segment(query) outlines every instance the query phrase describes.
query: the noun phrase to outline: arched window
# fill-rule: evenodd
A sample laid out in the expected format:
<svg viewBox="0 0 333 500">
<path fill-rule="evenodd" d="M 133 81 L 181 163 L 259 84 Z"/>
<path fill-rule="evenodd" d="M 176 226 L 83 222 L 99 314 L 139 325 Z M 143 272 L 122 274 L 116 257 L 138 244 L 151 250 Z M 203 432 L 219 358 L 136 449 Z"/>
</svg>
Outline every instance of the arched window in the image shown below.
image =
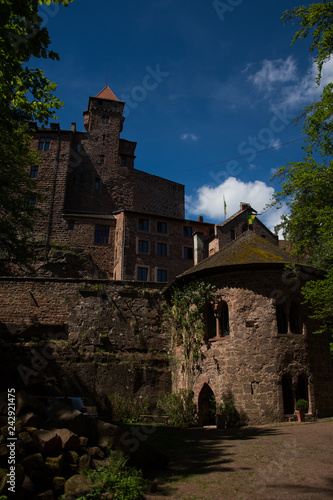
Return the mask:
<svg viewBox="0 0 333 500">
<path fill-rule="evenodd" d="M 229 317 L 228 306 L 226 302 L 221 300 L 221 304 L 219 314 L 219 332 L 221 337 L 229 336 L 230 335 L 229 324 Z"/>
<path fill-rule="evenodd" d="M 288 326 L 287 317 L 285 311 L 284 305 L 280 304 L 276 304 L 276 315 L 278 331 L 279 334 L 287 334 L 288 332 Z"/>
<path fill-rule="evenodd" d="M 213 308 L 212 304 L 207 305 L 206 313 L 206 317 L 207 335 L 208 339 L 215 338 L 216 336 L 216 319 Z"/>
<path fill-rule="evenodd" d="M 292 299 L 290 306 L 289 319 L 289 324 L 291 333 L 296 334 L 301 334 L 302 332 L 300 316 L 300 304 Z"/>
</svg>

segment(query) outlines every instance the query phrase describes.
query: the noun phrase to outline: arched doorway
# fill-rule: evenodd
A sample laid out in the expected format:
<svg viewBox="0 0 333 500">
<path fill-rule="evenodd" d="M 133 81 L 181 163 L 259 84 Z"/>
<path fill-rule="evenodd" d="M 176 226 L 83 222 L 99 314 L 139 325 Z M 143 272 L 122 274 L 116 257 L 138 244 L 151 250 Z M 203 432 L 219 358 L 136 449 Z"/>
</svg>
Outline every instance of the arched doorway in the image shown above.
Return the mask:
<svg viewBox="0 0 333 500">
<path fill-rule="evenodd" d="M 294 401 L 292 385 L 292 380 L 290 375 L 283 375 L 281 383 L 282 383 L 283 403 L 284 410 L 284 414 L 293 414 L 294 412 Z"/>
<path fill-rule="evenodd" d="M 308 390 L 308 379 L 306 375 L 307 374 L 301 374 L 298 378 L 298 380 L 296 392 L 296 400 L 301 399 L 305 399 L 303 400 L 309 401 Z"/>
<path fill-rule="evenodd" d="M 198 400 L 198 418 L 200 426 L 211 425 L 215 425 L 214 405 L 213 401 L 214 395 L 213 391 L 207 383 L 205 383 L 202 388 L 199 395 Z"/>
</svg>

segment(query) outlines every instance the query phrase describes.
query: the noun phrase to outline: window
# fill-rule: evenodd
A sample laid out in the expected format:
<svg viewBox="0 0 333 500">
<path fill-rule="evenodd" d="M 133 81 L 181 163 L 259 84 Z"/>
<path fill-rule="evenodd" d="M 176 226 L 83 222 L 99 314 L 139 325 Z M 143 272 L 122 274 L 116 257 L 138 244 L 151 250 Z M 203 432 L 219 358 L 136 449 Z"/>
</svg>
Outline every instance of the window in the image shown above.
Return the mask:
<svg viewBox="0 0 333 500">
<path fill-rule="evenodd" d="M 229 317 L 228 306 L 226 302 L 222 300 L 219 312 L 219 328 L 220 332 L 219 332 L 221 337 L 225 337 L 230 335 L 229 326 Z"/>
<path fill-rule="evenodd" d="M 126 166 L 126 158 L 121 158 L 121 166 L 124 167 Z"/>
<path fill-rule="evenodd" d="M 139 219 L 138 228 L 139 230 L 144 231 L 149 231 L 149 220 L 147 219 Z"/>
<path fill-rule="evenodd" d="M 100 155 L 99 157 L 99 161 L 100 165 L 104 165 L 105 160 L 105 156 L 104 155 Z"/>
<path fill-rule="evenodd" d="M 193 248 L 189 247 L 184 247 L 184 259 L 193 259 Z"/>
<path fill-rule="evenodd" d="M 109 118 L 107 117 L 102 117 L 102 123 L 105 124 L 109 124 Z"/>
<path fill-rule="evenodd" d="M 29 193 L 26 197 L 25 202 L 26 206 L 29 207 L 35 207 L 36 203 L 36 195 L 30 194 Z"/>
<path fill-rule="evenodd" d="M 160 256 L 167 256 L 167 244 L 163 243 L 157 243 L 156 252 L 157 255 Z"/>
<path fill-rule="evenodd" d="M 108 244 L 109 240 L 109 226 L 96 225 L 95 228 L 95 235 L 94 242 L 100 244 Z"/>
<path fill-rule="evenodd" d="M 167 223 L 165 222 L 157 222 L 157 232 L 159 233 L 166 234 L 167 232 Z"/>
<path fill-rule="evenodd" d="M 99 191 L 101 186 L 101 183 L 100 178 L 95 178 L 95 180 L 94 187 L 95 191 Z"/>
<path fill-rule="evenodd" d="M 157 282 L 167 282 L 167 270 L 165 270 L 157 269 Z"/>
<path fill-rule="evenodd" d="M 206 322 L 207 338 L 209 339 L 226 337 L 230 336 L 229 321 L 229 314 L 227 301 L 221 300 L 213 304 L 206 304 Z"/>
<path fill-rule="evenodd" d="M 77 152 L 80 152 L 81 150 L 81 144 L 77 144 L 76 147 Z"/>
<path fill-rule="evenodd" d="M 276 304 L 276 316 L 278 331 L 279 334 L 287 334 L 288 332 L 288 327 L 287 318 L 284 307 L 282 304 Z"/>
<path fill-rule="evenodd" d="M 300 305 L 299 303 L 292 300 L 290 305 L 289 318 L 289 324 L 291 333 L 296 334 L 302 334 L 302 330 L 300 318 Z"/>
<path fill-rule="evenodd" d="M 184 226 L 183 229 L 183 236 L 186 237 L 191 238 L 192 236 L 192 227 L 190 226 Z"/>
<path fill-rule="evenodd" d="M 215 338 L 216 336 L 216 316 L 215 316 L 212 304 L 209 304 L 206 310 L 206 323 L 207 333 L 208 339 Z"/>
<path fill-rule="evenodd" d="M 32 166 L 30 172 L 30 178 L 37 178 L 38 172 L 38 166 Z"/>
<path fill-rule="evenodd" d="M 230 236 L 231 240 L 234 240 L 235 238 L 235 231 L 236 230 L 232 229 L 230 231 Z"/>
<path fill-rule="evenodd" d="M 40 138 L 38 148 L 39 151 L 48 151 L 50 146 L 50 143 L 51 139 L 49 138 Z"/>
<path fill-rule="evenodd" d="M 102 140 L 105 141 L 106 136 L 104 133 L 102 136 Z"/>
<path fill-rule="evenodd" d="M 74 223 L 73 221 L 69 221 L 68 224 L 68 230 L 72 231 L 73 229 L 74 231 Z"/>
<path fill-rule="evenodd" d="M 140 281 L 148 281 L 148 268 L 144 267 L 138 267 L 137 270 L 137 280 Z"/>
<path fill-rule="evenodd" d="M 138 242 L 138 252 L 143 253 L 149 253 L 149 246 L 148 241 L 140 240 Z"/>
</svg>

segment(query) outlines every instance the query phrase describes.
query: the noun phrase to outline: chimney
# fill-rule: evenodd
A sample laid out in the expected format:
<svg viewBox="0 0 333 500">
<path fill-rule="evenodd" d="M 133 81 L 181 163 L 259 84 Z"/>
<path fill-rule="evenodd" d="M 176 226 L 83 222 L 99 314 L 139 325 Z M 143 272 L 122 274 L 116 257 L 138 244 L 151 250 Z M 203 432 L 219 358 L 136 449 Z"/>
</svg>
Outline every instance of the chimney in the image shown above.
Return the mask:
<svg viewBox="0 0 333 500">
<path fill-rule="evenodd" d="M 198 222 L 201 222 L 202 224 L 203 220 L 203 216 L 200 215 L 198 218 Z"/>
<path fill-rule="evenodd" d="M 73 122 L 71 124 L 71 130 L 72 132 L 76 132 L 76 124 L 77 123 Z"/>
<path fill-rule="evenodd" d="M 197 231 L 193 233 L 194 251 L 194 265 L 196 265 L 204 259 L 204 233 Z"/>
</svg>

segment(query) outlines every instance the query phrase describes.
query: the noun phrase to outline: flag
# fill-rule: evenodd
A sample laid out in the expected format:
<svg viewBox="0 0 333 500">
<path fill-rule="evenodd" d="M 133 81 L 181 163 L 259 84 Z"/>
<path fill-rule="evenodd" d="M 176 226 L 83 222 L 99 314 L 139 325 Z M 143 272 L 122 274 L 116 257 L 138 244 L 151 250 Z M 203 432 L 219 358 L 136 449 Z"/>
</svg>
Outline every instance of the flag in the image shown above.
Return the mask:
<svg viewBox="0 0 333 500">
<path fill-rule="evenodd" d="M 253 224 L 253 220 L 255 219 L 256 215 L 254 214 L 248 214 L 248 224 L 251 225 Z"/>
</svg>

